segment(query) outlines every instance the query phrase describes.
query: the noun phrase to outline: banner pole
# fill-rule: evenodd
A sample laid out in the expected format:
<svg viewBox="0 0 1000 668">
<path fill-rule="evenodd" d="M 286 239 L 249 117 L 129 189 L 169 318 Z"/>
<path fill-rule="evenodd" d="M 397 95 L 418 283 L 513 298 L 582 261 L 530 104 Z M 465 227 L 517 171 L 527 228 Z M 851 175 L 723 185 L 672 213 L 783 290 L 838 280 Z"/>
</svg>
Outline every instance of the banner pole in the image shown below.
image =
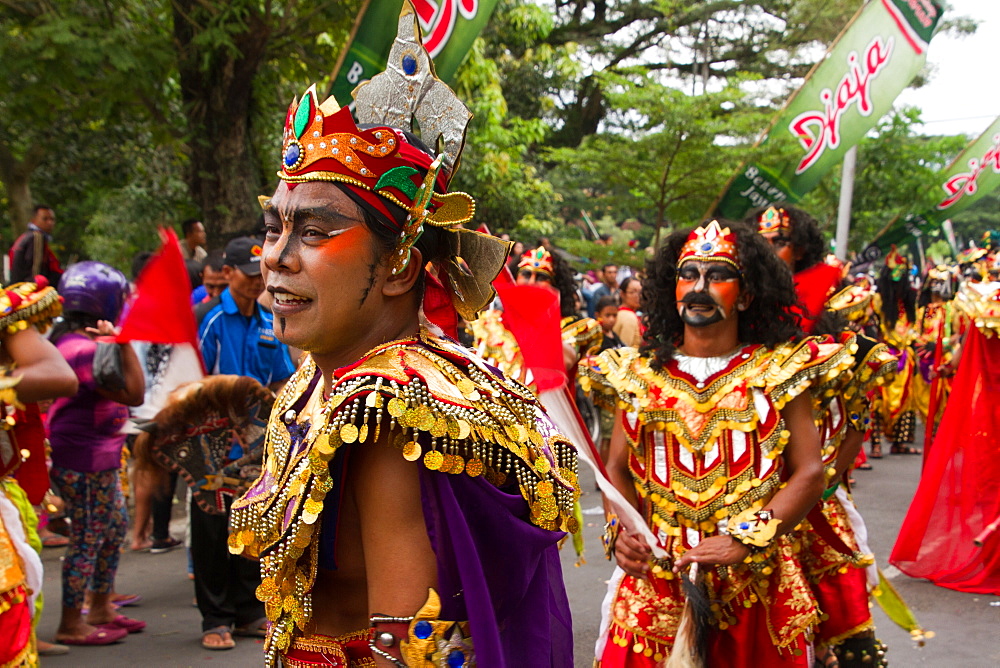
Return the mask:
<svg viewBox="0 0 1000 668">
<path fill-rule="evenodd" d="M 353 43 L 362 22 L 369 6 L 371 0 L 364 0 L 361 8 L 357 15 L 351 31 L 340 52 L 330 77 L 330 90 L 332 91 L 335 82 L 345 59 Z"/>
<path fill-rule="evenodd" d="M 843 162 L 840 195 L 836 233 L 836 239 L 835 256 L 842 261 L 846 261 L 852 208 L 853 191 L 856 171 L 857 145 L 853 145 L 845 154 Z"/>
</svg>

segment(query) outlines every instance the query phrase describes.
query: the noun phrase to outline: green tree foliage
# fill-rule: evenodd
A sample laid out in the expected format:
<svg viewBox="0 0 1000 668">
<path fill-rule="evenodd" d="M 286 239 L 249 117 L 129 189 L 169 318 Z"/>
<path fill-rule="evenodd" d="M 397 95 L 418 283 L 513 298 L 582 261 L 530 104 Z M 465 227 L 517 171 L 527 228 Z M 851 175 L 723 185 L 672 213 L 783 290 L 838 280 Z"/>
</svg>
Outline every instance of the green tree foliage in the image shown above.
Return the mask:
<svg viewBox="0 0 1000 668">
<path fill-rule="evenodd" d="M 830 42 L 858 6 L 853 0 L 758 0 L 750 3 L 733 0 L 558 0 L 542 9 L 534 8 L 525 0 L 506 0 L 495 17 L 489 55 L 497 60 L 504 72 L 505 98 L 519 101 L 515 113 L 528 117 L 543 117 L 550 121 L 554 129 L 551 143 L 557 146 L 576 146 L 587 136 L 602 131 L 602 123 L 613 108 L 605 96 L 610 79 L 601 74 L 621 74 L 638 68 L 693 93 L 720 86 L 749 73 L 762 78 L 786 80 L 803 75 L 823 50 L 815 47 Z"/>
<path fill-rule="evenodd" d="M 767 117 L 747 103 L 745 94 L 736 86 L 694 96 L 656 82 L 649 72 L 638 72 L 632 77 L 602 74 L 602 85 L 609 108 L 604 131 L 587 137 L 577 148 L 562 147 L 550 150 L 546 156 L 557 165 L 553 173 L 562 185 L 583 195 L 576 200 L 584 208 L 634 217 L 653 228 L 658 239 L 662 226 L 672 227 L 674 220 L 686 225 L 698 221 L 739 161 L 746 154 L 756 132 Z"/>
<path fill-rule="evenodd" d="M 920 213 L 933 205 L 937 186 L 937 175 L 964 147 L 967 141 L 964 136 L 922 136 L 915 133 L 914 126 L 920 122 L 919 110 L 904 108 L 893 112 L 880 121 L 873 131 L 859 146 L 852 210 L 849 249 L 859 252 L 887 224 L 896 217 Z M 819 186 L 808 195 L 802 203 L 820 222 L 829 237 L 834 236 L 839 198 L 841 175 L 838 169 L 826 176 Z"/>
</svg>

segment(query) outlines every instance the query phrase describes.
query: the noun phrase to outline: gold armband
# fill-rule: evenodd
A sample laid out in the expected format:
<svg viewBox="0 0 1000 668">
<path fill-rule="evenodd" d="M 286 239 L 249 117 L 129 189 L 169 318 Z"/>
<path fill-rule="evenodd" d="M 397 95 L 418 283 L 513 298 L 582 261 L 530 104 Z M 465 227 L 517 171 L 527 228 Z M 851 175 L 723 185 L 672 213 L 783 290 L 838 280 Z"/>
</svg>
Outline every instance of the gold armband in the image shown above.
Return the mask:
<svg viewBox="0 0 1000 668">
<path fill-rule="evenodd" d="M 473 645 L 467 622 L 446 621 L 438 619 L 441 608 L 439 596 L 434 589 L 429 589 L 427 601 L 413 617 L 392 617 L 374 614 L 370 619 L 374 632 L 370 647 L 373 653 L 392 662 L 397 666 L 408 667 L 433 668 L 439 666 L 462 667 L 475 665 Z M 395 657 L 397 645 L 400 658 Z M 400 637 L 406 633 L 405 640 Z"/>
<path fill-rule="evenodd" d="M 747 546 L 752 553 L 759 552 L 767 548 L 773 541 L 781 520 L 775 519 L 769 510 L 756 510 L 751 507 L 728 520 L 727 529 L 730 536 Z"/>
</svg>

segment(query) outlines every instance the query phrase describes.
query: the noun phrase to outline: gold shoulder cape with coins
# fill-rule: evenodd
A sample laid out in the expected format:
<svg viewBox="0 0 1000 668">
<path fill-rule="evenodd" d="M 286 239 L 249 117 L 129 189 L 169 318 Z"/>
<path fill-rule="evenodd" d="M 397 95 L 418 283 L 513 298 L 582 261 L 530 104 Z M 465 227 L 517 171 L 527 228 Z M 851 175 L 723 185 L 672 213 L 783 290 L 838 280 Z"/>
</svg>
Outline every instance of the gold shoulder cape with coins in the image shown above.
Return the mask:
<svg viewBox="0 0 1000 668">
<path fill-rule="evenodd" d="M 415 338 L 383 344 L 337 374 L 323 401 L 323 381 L 315 383 L 314 398 L 307 405 L 310 427 L 302 448 L 295 452 L 283 421 L 297 418 L 287 412 L 312 385 L 318 369 L 309 357 L 287 384 L 276 401 L 266 438 L 264 470 L 260 479 L 233 508 L 229 550 L 261 559 L 263 580 L 258 592 L 274 627 L 266 642 L 282 650 L 308 623 L 312 613 L 311 593 L 317 571 L 319 518 L 327 492 L 334 486 L 328 464 L 346 443 L 374 443 L 382 432 L 391 432 L 393 445 L 402 451 L 402 456 L 440 474 L 481 476 L 497 487 L 513 484 L 530 507 L 530 521 L 540 528 L 573 532 L 578 528 L 571 509 L 578 494 L 575 450 L 546 417 L 529 389 L 498 374 L 459 345 L 423 331 Z"/>
</svg>

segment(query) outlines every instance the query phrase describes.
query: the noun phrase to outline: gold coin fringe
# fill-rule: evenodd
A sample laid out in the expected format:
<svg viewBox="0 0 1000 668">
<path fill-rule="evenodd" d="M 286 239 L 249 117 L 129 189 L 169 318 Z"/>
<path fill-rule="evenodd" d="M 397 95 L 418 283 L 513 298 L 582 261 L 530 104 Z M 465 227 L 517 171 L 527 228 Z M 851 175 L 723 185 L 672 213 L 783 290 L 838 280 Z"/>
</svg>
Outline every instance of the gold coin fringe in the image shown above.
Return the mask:
<svg viewBox="0 0 1000 668">
<path fill-rule="evenodd" d="M 408 461 L 421 461 L 427 469 L 451 475 L 481 476 L 497 487 L 514 480 L 530 508 L 530 521 L 543 529 L 575 532 L 579 527 L 572 508 L 579 495 L 576 454 L 571 444 L 544 420 L 534 398 L 521 386 L 513 387 L 474 364 L 461 369 L 443 357 L 418 348 L 455 386 L 449 390 L 463 396 L 472 407 L 460 406 L 434 395 L 419 376 L 411 376 L 406 383 L 364 371 L 364 363 L 336 384 L 298 454 L 293 456 L 288 430 L 281 420 L 304 392 L 317 371 L 311 358 L 296 372 L 276 402 L 268 428 L 264 471 L 276 480 L 266 501 L 241 499 L 233 505 L 229 551 L 260 557 L 262 580 L 257 592 L 273 625 L 265 642 L 265 664 L 276 667 L 278 654 L 287 649 L 297 631 L 304 631 L 312 615 L 311 593 L 317 569 L 318 551 L 313 541 L 326 494 L 333 487 L 328 465 L 342 444 L 377 442 L 383 431 L 391 434 L 391 442 Z M 368 358 L 369 362 L 394 349 L 391 345 Z M 293 520 L 282 529 L 289 503 Z"/>
</svg>

